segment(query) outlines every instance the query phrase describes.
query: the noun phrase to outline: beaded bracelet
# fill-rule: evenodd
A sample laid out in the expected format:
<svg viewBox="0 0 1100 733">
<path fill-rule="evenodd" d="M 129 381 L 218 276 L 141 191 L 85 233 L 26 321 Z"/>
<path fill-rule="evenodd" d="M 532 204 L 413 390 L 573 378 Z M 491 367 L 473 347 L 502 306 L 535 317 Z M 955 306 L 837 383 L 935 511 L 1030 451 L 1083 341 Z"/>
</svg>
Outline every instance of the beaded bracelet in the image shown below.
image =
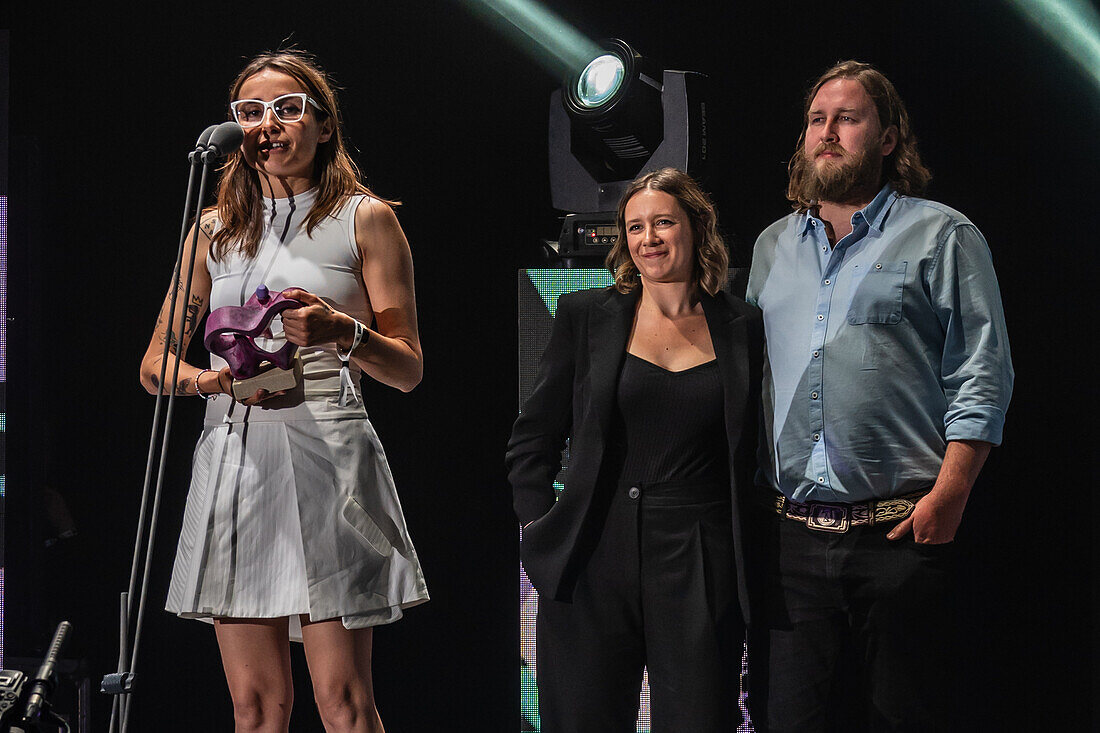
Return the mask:
<svg viewBox="0 0 1100 733">
<path fill-rule="evenodd" d="M 210 369 L 203 369 L 193 378 L 197 396 L 199 396 L 205 400 L 213 399 L 217 393 L 211 393 L 207 394 L 202 392 L 199 386 L 199 379 L 205 372 L 214 372 Z"/>
</svg>

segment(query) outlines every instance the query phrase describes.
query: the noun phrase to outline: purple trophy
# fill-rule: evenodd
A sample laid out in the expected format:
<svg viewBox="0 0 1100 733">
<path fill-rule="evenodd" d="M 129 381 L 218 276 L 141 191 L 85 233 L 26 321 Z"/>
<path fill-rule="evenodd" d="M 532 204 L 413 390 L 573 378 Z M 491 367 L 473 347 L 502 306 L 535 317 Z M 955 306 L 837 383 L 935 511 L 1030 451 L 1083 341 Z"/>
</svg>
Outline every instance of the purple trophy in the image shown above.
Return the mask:
<svg viewBox="0 0 1100 733">
<path fill-rule="evenodd" d="M 209 351 L 222 357 L 228 364 L 231 373 L 235 379 L 249 379 L 261 373 L 261 365 L 266 361 L 283 370 L 291 369 L 298 346 L 288 342 L 274 352 L 267 352 L 255 344 L 255 337 L 270 336 L 269 324 L 275 316 L 288 309 L 300 307 L 302 303 L 298 300 L 285 297 L 281 292 L 272 296 L 265 285 L 260 285 L 253 296 L 242 306 L 223 306 L 211 312 L 207 321 L 204 343 Z"/>
</svg>

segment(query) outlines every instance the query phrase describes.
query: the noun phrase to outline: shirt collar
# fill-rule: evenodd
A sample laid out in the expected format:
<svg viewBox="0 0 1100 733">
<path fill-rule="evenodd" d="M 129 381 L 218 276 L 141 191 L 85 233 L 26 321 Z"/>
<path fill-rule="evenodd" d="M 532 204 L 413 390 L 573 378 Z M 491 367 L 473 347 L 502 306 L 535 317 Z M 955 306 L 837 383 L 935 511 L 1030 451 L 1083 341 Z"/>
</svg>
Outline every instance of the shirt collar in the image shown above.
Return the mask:
<svg viewBox="0 0 1100 733">
<path fill-rule="evenodd" d="M 890 183 L 887 183 L 876 196 L 860 213 L 868 224 L 869 229 L 880 235 L 883 222 L 892 205 L 898 196 L 894 191 Z"/>
<path fill-rule="evenodd" d="M 853 214 L 853 219 L 857 224 L 860 218 L 867 222 L 869 230 L 881 235 L 882 224 L 892 204 L 899 197 L 888 182 L 867 206 Z M 800 232 L 801 236 L 805 237 L 812 227 L 824 226 L 823 221 L 808 210 L 804 214 L 804 220 Z"/>
</svg>

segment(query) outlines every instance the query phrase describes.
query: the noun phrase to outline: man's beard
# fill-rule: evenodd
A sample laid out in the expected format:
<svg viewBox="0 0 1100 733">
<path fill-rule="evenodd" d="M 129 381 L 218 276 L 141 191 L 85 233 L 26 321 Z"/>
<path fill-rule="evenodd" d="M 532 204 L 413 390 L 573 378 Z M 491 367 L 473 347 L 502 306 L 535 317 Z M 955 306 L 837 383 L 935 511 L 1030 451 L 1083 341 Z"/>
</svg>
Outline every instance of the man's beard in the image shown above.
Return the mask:
<svg viewBox="0 0 1100 733">
<path fill-rule="evenodd" d="M 853 200 L 865 198 L 866 193 L 876 191 L 881 175 L 882 159 L 873 148 L 868 148 L 858 153 L 853 153 L 834 143 L 820 143 L 810 156 L 802 152 L 807 169 L 805 192 L 810 200 L 843 203 Z M 824 151 L 837 152 L 846 156 L 838 160 L 826 160 L 819 166 L 816 159 Z"/>
</svg>

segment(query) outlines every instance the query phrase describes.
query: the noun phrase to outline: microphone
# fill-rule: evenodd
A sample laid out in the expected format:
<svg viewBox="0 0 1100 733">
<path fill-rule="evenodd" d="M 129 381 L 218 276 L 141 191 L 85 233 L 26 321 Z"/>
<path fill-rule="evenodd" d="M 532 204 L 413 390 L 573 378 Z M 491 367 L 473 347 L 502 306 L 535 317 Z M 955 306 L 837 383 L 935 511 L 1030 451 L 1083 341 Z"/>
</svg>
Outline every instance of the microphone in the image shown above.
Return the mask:
<svg viewBox="0 0 1100 733">
<path fill-rule="evenodd" d="M 44 661 L 33 680 L 24 714 L 24 720 L 33 721 L 38 715 L 47 698 L 54 688 L 54 669 L 62 647 L 71 628 L 71 624 L 67 621 L 62 621 L 58 626 Z"/>
<path fill-rule="evenodd" d="M 219 125 L 210 125 L 201 133 L 196 142 L 196 146 L 188 156 L 189 160 L 193 163 L 197 162 L 199 156 L 206 150 L 208 142 Z"/>
<path fill-rule="evenodd" d="M 213 131 L 208 141 L 203 157 L 205 163 L 228 155 L 240 146 L 244 139 L 243 128 L 235 122 L 228 121 L 220 124 Z"/>
<path fill-rule="evenodd" d="M 215 124 L 207 127 L 199 136 L 196 143 L 196 150 L 204 150 L 206 147 L 212 135 L 219 126 Z"/>
</svg>

